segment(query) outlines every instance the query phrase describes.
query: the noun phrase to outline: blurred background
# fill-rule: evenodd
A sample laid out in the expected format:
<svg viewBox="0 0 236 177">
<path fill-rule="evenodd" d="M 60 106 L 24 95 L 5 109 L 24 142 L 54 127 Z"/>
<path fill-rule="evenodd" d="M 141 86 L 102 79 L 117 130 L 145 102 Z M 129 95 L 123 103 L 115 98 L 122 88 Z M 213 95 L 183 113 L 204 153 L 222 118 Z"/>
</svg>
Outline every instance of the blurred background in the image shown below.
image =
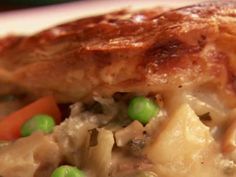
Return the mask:
<svg viewBox="0 0 236 177">
<path fill-rule="evenodd" d="M 0 0 L 0 37 L 10 35 L 29 35 L 34 34 L 43 30 L 51 27 L 57 25 L 81 18 L 95 15 L 122 9 L 127 8 L 138 9 L 151 8 L 159 6 L 171 7 L 176 8 L 195 3 L 200 2 L 206 0 Z"/>
<path fill-rule="evenodd" d="M 2 0 L 4 1 L 0 1 L 0 12 L 3 12 L 13 10 L 19 9 L 32 8 L 32 7 L 48 5 L 55 4 L 64 3 L 74 1 L 80 1 L 78 0 Z"/>
</svg>

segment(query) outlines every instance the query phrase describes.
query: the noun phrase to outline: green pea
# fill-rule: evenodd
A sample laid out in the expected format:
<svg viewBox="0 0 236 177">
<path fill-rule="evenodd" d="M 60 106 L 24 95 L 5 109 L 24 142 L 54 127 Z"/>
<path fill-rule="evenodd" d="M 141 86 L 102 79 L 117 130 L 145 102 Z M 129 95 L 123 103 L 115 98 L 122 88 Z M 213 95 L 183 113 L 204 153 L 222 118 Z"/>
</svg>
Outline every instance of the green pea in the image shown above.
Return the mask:
<svg viewBox="0 0 236 177">
<path fill-rule="evenodd" d="M 131 119 L 140 121 L 141 123 L 145 124 L 149 122 L 151 118 L 152 118 L 158 114 L 159 110 L 160 110 L 159 105 L 156 104 L 151 100 L 145 97 L 141 96 L 137 97 L 136 97 L 131 100 L 128 107 L 128 115 Z"/>
<path fill-rule="evenodd" d="M 45 133 L 50 133 L 52 132 L 54 127 L 55 127 L 55 122 L 54 120 L 51 116 L 43 114 L 38 114 L 40 115 L 33 116 L 32 118 L 25 122 L 21 128 L 21 136 L 23 136 L 23 137 L 31 135 L 33 132 L 37 131 L 41 131 Z"/>
<path fill-rule="evenodd" d="M 85 177 L 85 174 L 80 170 L 78 168 L 66 165 L 62 166 L 61 166 L 54 170 L 54 171 L 51 176 L 52 177 Z"/>
</svg>

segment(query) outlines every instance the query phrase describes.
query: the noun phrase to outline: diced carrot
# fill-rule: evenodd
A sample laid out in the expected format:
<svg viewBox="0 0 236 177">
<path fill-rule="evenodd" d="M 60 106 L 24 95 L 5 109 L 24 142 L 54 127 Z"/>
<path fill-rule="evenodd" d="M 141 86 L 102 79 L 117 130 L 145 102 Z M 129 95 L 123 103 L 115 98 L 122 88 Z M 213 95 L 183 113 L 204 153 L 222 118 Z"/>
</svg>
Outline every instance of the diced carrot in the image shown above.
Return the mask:
<svg viewBox="0 0 236 177">
<path fill-rule="evenodd" d="M 0 140 L 12 140 L 16 139 L 20 137 L 20 130 L 23 124 L 33 116 L 39 114 L 46 114 L 52 116 L 55 120 L 56 123 L 59 124 L 61 120 L 61 114 L 59 109 L 54 98 L 51 96 L 46 96 L 26 106 L 19 110 L 0 120 Z"/>
</svg>

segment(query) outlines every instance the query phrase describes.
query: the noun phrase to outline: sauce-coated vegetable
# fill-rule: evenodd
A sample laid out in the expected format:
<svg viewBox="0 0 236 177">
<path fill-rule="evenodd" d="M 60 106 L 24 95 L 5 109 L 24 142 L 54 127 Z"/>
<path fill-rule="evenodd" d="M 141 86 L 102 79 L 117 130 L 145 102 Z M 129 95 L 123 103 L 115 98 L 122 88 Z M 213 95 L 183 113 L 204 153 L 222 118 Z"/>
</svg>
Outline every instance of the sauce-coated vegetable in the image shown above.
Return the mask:
<svg viewBox="0 0 236 177">
<path fill-rule="evenodd" d="M 43 114 L 42 114 L 32 117 L 31 119 L 24 123 L 22 127 L 21 128 L 21 136 L 28 136 L 32 134 L 32 133 L 36 131 L 40 131 L 46 133 L 50 133 L 52 132 L 54 127 L 55 127 L 55 122 L 53 118 L 51 116 Z"/>
<path fill-rule="evenodd" d="M 54 171 L 51 176 L 52 177 L 85 177 L 85 174 L 80 170 L 78 168 L 66 165 L 62 166 L 61 166 L 54 170 Z"/>
<path fill-rule="evenodd" d="M 149 122 L 151 118 L 152 118 L 157 115 L 157 114 L 159 111 L 159 106 L 152 101 L 152 100 L 142 96 L 140 96 L 132 99 L 129 104 L 128 110 L 128 114 L 131 119 L 140 121 L 141 123 L 145 124 Z"/>
</svg>

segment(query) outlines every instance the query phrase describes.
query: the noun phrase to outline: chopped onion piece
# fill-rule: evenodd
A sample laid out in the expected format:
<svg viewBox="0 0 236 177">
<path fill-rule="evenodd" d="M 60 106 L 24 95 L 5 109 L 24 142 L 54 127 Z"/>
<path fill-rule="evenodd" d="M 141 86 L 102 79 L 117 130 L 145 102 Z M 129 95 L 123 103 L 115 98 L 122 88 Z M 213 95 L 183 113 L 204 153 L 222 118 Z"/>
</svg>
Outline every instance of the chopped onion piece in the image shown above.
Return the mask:
<svg viewBox="0 0 236 177">
<path fill-rule="evenodd" d="M 138 121 L 133 121 L 131 124 L 124 128 L 120 130 L 119 130 L 115 133 L 115 137 L 117 146 L 122 146 L 126 145 L 129 141 L 133 139 L 142 137 L 143 135 L 144 128 L 142 124 Z"/>
</svg>

